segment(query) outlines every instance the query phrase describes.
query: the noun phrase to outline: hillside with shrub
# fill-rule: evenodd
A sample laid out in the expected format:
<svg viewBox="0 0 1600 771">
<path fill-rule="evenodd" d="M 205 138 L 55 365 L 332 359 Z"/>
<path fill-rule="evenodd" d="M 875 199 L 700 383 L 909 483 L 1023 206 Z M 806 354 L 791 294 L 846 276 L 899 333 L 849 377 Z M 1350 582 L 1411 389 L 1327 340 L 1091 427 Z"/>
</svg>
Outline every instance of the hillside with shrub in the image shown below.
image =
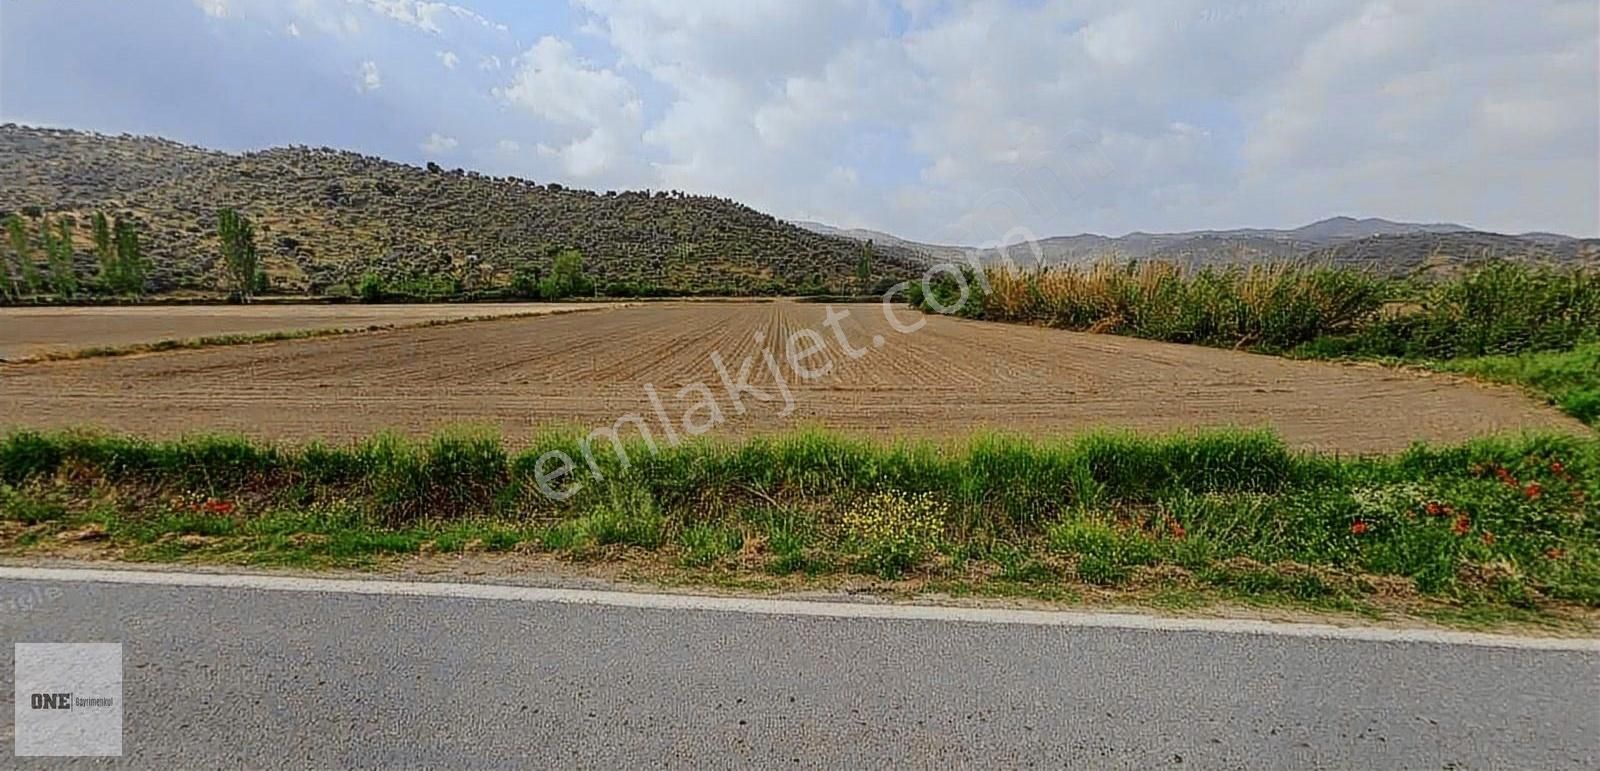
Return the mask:
<svg viewBox="0 0 1600 771">
<path fill-rule="evenodd" d="M 67 221 L 79 272 L 93 275 L 95 262 L 90 223 L 98 213 L 135 223 L 150 265 L 147 291 L 212 290 L 226 283 L 217 212 L 232 207 L 254 221 L 267 292 L 355 295 L 365 281 L 441 295 L 505 292 L 519 281 L 536 284 L 552 270 L 557 255 L 576 250 L 596 290 L 627 294 L 771 294 L 856 290 L 914 274 L 923 257 L 890 244 L 867 251 L 861 243 L 806 231 L 730 200 L 671 191 L 596 192 L 457 169 L 419 168 L 351 152 L 291 146 L 235 155 L 148 137 L 116 136 L 6 124 L 0 130 L 0 215 L 18 213 L 30 223 Z"/>
</svg>

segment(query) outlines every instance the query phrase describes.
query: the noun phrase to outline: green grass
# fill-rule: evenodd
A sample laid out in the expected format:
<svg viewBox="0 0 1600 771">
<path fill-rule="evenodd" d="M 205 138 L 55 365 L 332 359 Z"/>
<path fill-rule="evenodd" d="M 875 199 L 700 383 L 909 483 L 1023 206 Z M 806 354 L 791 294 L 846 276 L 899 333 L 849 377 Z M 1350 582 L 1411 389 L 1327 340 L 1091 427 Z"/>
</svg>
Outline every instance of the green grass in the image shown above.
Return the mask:
<svg viewBox="0 0 1600 771">
<path fill-rule="evenodd" d="M 1447 360 L 1433 365 L 1436 369 L 1466 374 L 1486 380 L 1522 386 L 1543 395 L 1562 410 L 1592 426 L 1600 426 L 1600 343 L 1589 343 L 1567 351 L 1538 352 Z"/>
<path fill-rule="evenodd" d="M 303 566 L 362 565 L 393 556 L 431 552 L 528 549 L 602 561 L 626 553 L 649 555 L 684 570 L 748 570 L 775 575 L 860 575 L 962 582 L 1052 594 L 1079 586 L 1207 591 L 1353 609 L 1371 601 L 1380 580 L 1399 580 L 1411 595 L 1459 605 L 1523 610 L 1600 603 L 1600 438 L 1565 435 L 1506 437 L 1364 458 L 1294 452 L 1270 433 L 1221 431 L 1153 437 L 1111 432 L 1041 441 L 987 434 L 959 444 L 879 443 L 811 431 L 736 442 L 694 442 L 652 453 L 642 445 L 629 446 L 630 467 L 601 452 L 601 480 L 582 474 L 583 487 L 562 501 L 541 496 L 531 475 L 542 452 L 579 453 L 571 434 L 544 435 L 517 453 L 490 436 L 457 431 L 418 443 L 385 436 L 352 446 L 276 446 L 216 435 L 161 442 L 97 434 L 16 432 L 0 438 L 0 519 L 11 521 L 12 547 L 51 541 L 43 536 L 97 522 L 134 559 L 221 561 Z"/>
</svg>

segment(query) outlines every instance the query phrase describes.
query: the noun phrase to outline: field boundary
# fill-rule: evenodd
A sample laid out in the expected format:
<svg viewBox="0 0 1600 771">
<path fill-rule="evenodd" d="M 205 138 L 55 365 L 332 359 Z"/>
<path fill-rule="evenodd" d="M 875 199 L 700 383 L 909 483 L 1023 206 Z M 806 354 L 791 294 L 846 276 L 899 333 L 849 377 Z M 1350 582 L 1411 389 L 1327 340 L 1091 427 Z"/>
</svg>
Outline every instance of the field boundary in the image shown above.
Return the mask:
<svg viewBox="0 0 1600 771">
<path fill-rule="evenodd" d="M 235 334 L 209 335 L 187 338 L 171 338 L 148 342 L 83 348 L 34 354 L 14 359 L 0 359 L 0 365 L 20 365 L 99 358 L 107 358 L 181 350 L 191 350 L 216 347 L 248 345 L 428 328 L 503 320 L 525 319 L 585 312 L 595 312 L 635 306 L 634 301 L 586 307 L 563 308 L 502 314 L 484 314 L 451 318 L 369 325 L 358 327 L 324 327 Z"/>
</svg>

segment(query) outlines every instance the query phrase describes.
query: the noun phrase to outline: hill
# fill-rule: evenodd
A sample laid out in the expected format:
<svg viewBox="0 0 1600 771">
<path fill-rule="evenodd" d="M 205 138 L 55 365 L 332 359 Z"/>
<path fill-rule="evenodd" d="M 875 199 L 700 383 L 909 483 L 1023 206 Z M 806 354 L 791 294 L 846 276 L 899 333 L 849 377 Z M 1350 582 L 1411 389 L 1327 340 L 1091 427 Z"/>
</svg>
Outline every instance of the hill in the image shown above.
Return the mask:
<svg viewBox="0 0 1600 771">
<path fill-rule="evenodd" d="M 318 293 L 349 290 L 365 273 L 377 272 L 389 280 L 445 280 L 467 291 L 505 285 L 518 270 L 546 270 L 556 249 L 575 248 L 584 253 L 586 270 L 601 285 L 624 283 L 681 292 L 788 292 L 859 287 L 860 243 L 804 230 L 731 200 L 666 191 L 595 192 L 434 166 L 420 168 L 351 152 L 303 147 L 283 147 L 236 155 L 193 147 L 158 138 L 107 135 L 5 124 L 0 130 L 0 212 L 63 213 L 74 218 L 79 264 L 91 270 L 89 216 L 96 210 L 135 218 L 154 264 L 153 289 L 215 289 L 220 275 L 215 219 L 219 207 L 234 206 L 254 219 L 273 290 Z M 874 250 L 871 281 L 910 276 L 920 263 L 919 255 L 887 244 Z"/>
<path fill-rule="evenodd" d="M 1546 262 L 1593 264 L 1600 261 L 1600 239 L 1579 239 L 1552 233 L 1530 233 L 1516 236 L 1484 232 L 1449 223 L 1405 223 L 1376 218 L 1357 219 L 1340 215 L 1293 229 L 1252 228 L 1161 233 L 1134 232 L 1119 237 L 1091 234 L 1052 237 L 1005 247 L 1004 254 L 1019 265 L 1085 264 L 1105 260 L 1160 260 L 1200 266 L 1308 260 L 1369 269 L 1391 276 L 1452 270 L 1471 262 L 1493 258 Z M 937 258 L 948 259 L 973 251 L 968 247 L 919 243 L 866 229 L 842 230 L 817 223 L 801 222 L 800 226 L 857 240 L 900 246 Z M 990 247 L 979 252 L 984 261 L 998 261 L 1002 252 Z"/>
</svg>

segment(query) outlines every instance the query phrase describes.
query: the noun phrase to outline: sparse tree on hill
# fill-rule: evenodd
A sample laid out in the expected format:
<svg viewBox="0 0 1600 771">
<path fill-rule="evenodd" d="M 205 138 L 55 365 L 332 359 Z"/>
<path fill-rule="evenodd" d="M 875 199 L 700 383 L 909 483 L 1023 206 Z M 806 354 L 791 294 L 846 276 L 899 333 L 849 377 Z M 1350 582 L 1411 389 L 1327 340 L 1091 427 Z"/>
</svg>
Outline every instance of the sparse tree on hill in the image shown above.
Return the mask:
<svg viewBox="0 0 1600 771">
<path fill-rule="evenodd" d="M 231 286 L 242 302 L 248 303 L 256 291 L 261 271 L 255 241 L 254 228 L 248 218 L 231 208 L 225 208 L 218 212 L 218 233 L 221 240 L 222 255 Z"/>
</svg>

